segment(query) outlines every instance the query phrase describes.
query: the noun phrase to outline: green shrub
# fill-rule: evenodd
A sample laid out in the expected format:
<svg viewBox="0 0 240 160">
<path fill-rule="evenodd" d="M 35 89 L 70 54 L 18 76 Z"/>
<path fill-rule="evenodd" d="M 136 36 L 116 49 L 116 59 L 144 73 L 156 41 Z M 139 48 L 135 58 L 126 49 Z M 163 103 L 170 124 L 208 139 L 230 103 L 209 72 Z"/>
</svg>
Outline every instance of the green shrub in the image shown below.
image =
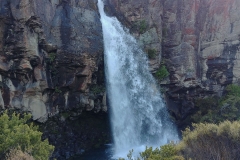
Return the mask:
<svg viewBox="0 0 240 160">
<path fill-rule="evenodd" d="M 240 86 L 236 85 L 228 85 L 226 88 L 227 94 L 222 98 L 211 98 L 213 97 L 202 99 L 198 99 L 195 101 L 195 105 L 197 109 L 196 113 L 192 115 L 192 119 L 195 123 L 204 122 L 213 123 L 217 123 L 222 122 L 226 120 L 234 121 L 236 120 L 240 120 L 240 107 L 239 109 L 240 103 Z"/>
<path fill-rule="evenodd" d="M 156 57 L 156 52 L 158 52 L 154 49 L 148 49 L 147 54 L 148 52 L 148 58 L 153 59 Z"/>
<path fill-rule="evenodd" d="M 240 86 L 233 84 L 228 85 L 226 88 L 227 93 L 228 91 L 228 96 L 235 96 L 240 97 Z"/>
<path fill-rule="evenodd" d="M 54 52 L 50 53 L 48 57 L 50 62 L 53 62 L 54 61 L 56 57 L 56 53 L 52 53 Z"/>
<path fill-rule="evenodd" d="M 157 74 L 155 74 L 158 79 L 158 80 L 162 81 L 164 79 L 169 76 L 169 74 L 168 70 L 167 70 L 165 65 L 162 65 L 158 71 L 155 73 Z"/>
<path fill-rule="evenodd" d="M 220 103 L 220 112 L 223 119 L 228 120 L 234 121 L 235 120 L 240 120 L 240 107 L 239 109 L 240 103 L 240 86 L 233 84 L 231 84 L 226 87 L 227 95 L 223 97 Z"/>
<path fill-rule="evenodd" d="M 58 93 L 62 93 L 61 89 L 59 87 L 55 87 L 54 92 Z"/>
<path fill-rule="evenodd" d="M 184 158 L 182 156 L 178 155 L 178 152 L 176 147 L 175 144 L 171 143 L 169 144 L 167 144 L 160 147 L 160 148 L 161 149 L 157 148 L 153 150 L 152 147 L 148 148 L 146 148 L 146 150 L 144 152 L 140 153 L 141 159 L 146 160 L 184 160 Z"/>
<path fill-rule="evenodd" d="M 213 97 L 207 97 L 209 98 L 200 99 L 196 99 L 195 102 L 195 106 L 197 110 L 191 117 L 193 122 L 196 123 L 204 122 L 213 123 L 218 123 L 220 121 L 225 121 L 219 115 L 219 105 L 220 101 L 217 98 Z"/>
<path fill-rule="evenodd" d="M 216 159 L 223 160 L 235 160 L 240 159 L 240 155 L 238 150 L 240 147 L 240 122 L 238 121 L 232 122 L 228 121 L 224 121 L 218 125 L 214 124 L 206 124 L 202 123 L 198 124 L 193 124 L 194 129 L 192 132 L 188 127 L 183 133 L 183 139 L 181 143 L 178 145 L 182 146 L 180 148 L 181 152 L 184 156 L 186 159 L 193 158 L 191 159 L 208 160 Z"/>
<path fill-rule="evenodd" d="M 45 160 L 49 158 L 49 157 L 52 153 L 54 149 L 54 146 L 50 145 L 48 141 L 48 140 L 41 141 L 42 132 L 38 131 L 38 127 L 33 125 L 32 123 L 27 125 L 27 121 L 31 118 L 31 114 L 24 114 L 23 118 L 20 118 L 20 115 L 14 113 L 10 116 L 9 117 L 6 110 L 0 117 L 0 158 L 5 156 L 11 149 L 19 148 L 22 152 L 27 153 L 31 155 L 37 160 Z"/>
<path fill-rule="evenodd" d="M 184 158 L 180 155 L 179 154 L 176 145 L 172 143 L 168 144 L 167 144 L 160 147 L 160 149 L 158 148 L 154 149 L 151 147 L 146 147 L 145 151 L 144 151 L 139 154 L 140 156 L 135 158 L 132 156 L 133 150 L 131 150 L 127 156 L 128 158 L 128 160 L 184 160 Z M 118 159 L 121 160 L 125 160 L 122 158 Z"/>
<path fill-rule="evenodd" d="M 105 92 L 105 87 L 101 85 L 93 85 L 90 87 L 90 91 L 95 94 L 99 94 Z"/>
<path fill-rule="evenodd" d="M 139 33 L 144 34 L 142 33 L 146 32 L 148 26 L 147 25 L 146 21 L 144 20 L 143 20 L 139 22 Z"/>
</svg>

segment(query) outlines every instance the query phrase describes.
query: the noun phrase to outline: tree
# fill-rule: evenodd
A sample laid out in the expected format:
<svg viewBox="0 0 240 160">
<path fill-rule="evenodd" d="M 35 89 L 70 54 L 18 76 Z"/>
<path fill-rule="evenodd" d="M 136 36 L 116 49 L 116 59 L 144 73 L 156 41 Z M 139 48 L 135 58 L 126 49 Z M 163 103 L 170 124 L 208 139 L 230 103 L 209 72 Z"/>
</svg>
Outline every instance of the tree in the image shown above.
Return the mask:
<svg viewBox="0 0 240 160">
<path fill-rule="evenodd" d="M 30 114 L 24 114 L 22 118 L 21 119 L 20 114 L 13 113 L 10 117 L 7 112 L 6 110 L 0 117 L 0 159 L 4 157 L 10 150 L 18 148 L 23 152 L 31 155 L 37 160 L 45 160 L 49 158 L 49 157 L 52 153 L 54 149 L 54 146 L 50 145 L 47 139 L 43 141 L 41 139 L 42 134 L 39 130 L 38 132 L 38 127 L 33 125 L 33 123 L 28 124 L 27 121 L 30 120 L 31 116 Z"/>
</svg>

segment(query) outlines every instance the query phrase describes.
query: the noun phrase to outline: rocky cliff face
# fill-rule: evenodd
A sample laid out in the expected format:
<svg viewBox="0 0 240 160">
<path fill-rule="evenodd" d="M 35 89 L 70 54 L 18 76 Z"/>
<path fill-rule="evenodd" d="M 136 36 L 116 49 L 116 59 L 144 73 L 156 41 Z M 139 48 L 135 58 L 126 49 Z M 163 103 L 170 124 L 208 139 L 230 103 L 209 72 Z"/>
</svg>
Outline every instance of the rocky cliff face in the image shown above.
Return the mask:
<svg viewBox="0 0 240 160">
<path fill-rule="evenodd" d="M 82 149 L 88 148 L 97 144 L 102 140 L 102 136 L 107 136 L 109 129 L 107 129 L 94 132 L 91 129 L 97 125 L 90 122 L 88 126 L 85 126 L 83 121 L 89 122 L 86 116 L 80 121 L 78 116 L 84 111 L 103 112 L 107 112 L 106 101 L 106 96 L 104 89 L 103 48 L 103 41 L 101 25 L 97 7 L 97 0 L 4 0 L 0 0 L 0 84 L 1 88 L 0 93 L 0 110 L 10 109 L 31 112 L 33 116 L 33 120 L 40 122 L 48 122 L 42 127 L 45 135 L 56 147 L 55 157 L 63 157 L 65 159 L 73 154 L 80 153 Z M 96 121 L 101 122 L 101 117 Z"/>
<path fill-rule="evenodd" d="M 185 116 L 185 112 L 192 107 L 194 107 L 191 101 L 195 98 L 214 94 L 221 96 L 224 88 L 227 84 L 234 83 L 238 83 L 240 65 L 238 64 L 239 58 L 239 40 L 240 31 L 239 27 L 240 23 L 239 12 L 240 6 L 240 2 L 236 0 L 216 1 L 211 0 L 209 1 L 203 0 L 199 1 L 180 1 L 177 3 L 170 1 L 164 3 L 164 13 L 167 13 L 163 20 L 166 28 L 166 40 L 164 40 L 164 57 L 170 62 L 169 69 L 171 72 L 170 82 L 171 82 L 169 95 L 174 98 L 182 99 L 181 116 Z M 172 17 L 176 17 L 175 22 L 168 21 Z"/>
<path fill-rule="evenodd" d="M 98 111 L 102 110 L 106 111 L 106 106 L 102 105 L 103 94 L 96 98 L 94 94 L 90 96 L 89 87 L 97 83 L 98 67 L 101 67 L 103 62 L 102 58 L 103 48 L 101 25 L 98 13 L 97 4 L 97 0 L 84 1 L 86 0 L 72 0 L 68 1 L 64 0 L 43 0 L 39 1 L 21 0 L 2 0 L 0 3 L 0 61 L 1 86 L 0 103 L 2 109 L 15 108 L 32 112 L 34 121 L 45 122 L 49 116 L 52 116 L 62 110 L 75 108 L 79 113 L 83 110 L 93 110 Z M 94 101 L 99 103 L 95 105 Z"/>
<path fill-rule="evenodd" d="M 155 61 L 161 57 L 170 72 L 169 81 L 163 85 L 168 88 L 167 95 L 169 99 L 170 108 L 174 113 L 175 117 L 180 120 L 184 119 L 194 107 L 194 99 L 212 95 L 216 95 L 221 96 L 226 85 L 232 83 L 239 83 L 240 73 L 239 57 L 240 53 L 239 49 L 240 45 L 240 16 L 240 1 L 236 0 L 172 0 L 144 0 L 136 1 L 132 0 L 128 1 L 120 0 L 108 0 L 113 12 L 130 30 L 144 45 L 145 50 L 147 47 L 155 48 L 161 56 L 155 57 Z M 147 22 L 147 28 L 142 32 L 138 29 L 134 28 L 135 23 L 143 21 Z M 150 60 L 150 66 L 152 69 L 152 60 Z M 157 36 L 156 41 L 152 39 Z"/>
</svg>

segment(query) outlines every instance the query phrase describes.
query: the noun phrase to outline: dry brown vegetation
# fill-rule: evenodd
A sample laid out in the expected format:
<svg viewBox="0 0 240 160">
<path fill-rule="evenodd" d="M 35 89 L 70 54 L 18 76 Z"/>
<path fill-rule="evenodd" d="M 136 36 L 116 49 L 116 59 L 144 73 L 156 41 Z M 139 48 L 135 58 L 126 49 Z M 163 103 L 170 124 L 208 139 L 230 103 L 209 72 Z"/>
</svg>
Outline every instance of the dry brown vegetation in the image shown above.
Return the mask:
<svg viewBox="0 0 240 160">
<path fill-rule="evenodd" d="M 188 127 L 183 133 L 183 140 L 177 146 L 178 150 L 180 150 L 182 155 L 187 159 L 192 158 L 190 159 L 203 160 L 240 160 L 240 154 L 239 150 L 240 146 L 240 122 L 238 121 L 233 122 L 225 121 L 218 125 L 214 124 L 206 124 L 202 123 L 193 125 L 194 129 L 192 132 Z"/>
<path fill-rule="evenodd" d="M 9 153 L 6 154 L 5 159 L 6 160 L 34 160 L 34 158 L 30 155 L 27 153 L 25 153 L 20 150 L 15 149 L 11 149 L 9 152 Z"/>
</svg>

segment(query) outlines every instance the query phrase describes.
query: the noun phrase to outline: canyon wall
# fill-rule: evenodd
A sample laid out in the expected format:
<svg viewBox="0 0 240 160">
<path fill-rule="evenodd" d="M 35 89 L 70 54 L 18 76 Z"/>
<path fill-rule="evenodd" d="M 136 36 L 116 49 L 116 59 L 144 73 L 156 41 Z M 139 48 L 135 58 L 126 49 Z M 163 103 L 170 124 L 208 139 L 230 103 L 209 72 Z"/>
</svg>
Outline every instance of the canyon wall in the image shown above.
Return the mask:
<svg viewBox="0 0 240 160">
<path fill-rule="evenodd" d="M 157 66 L 152 70 L 153 61 L 159 61 L 159 57 L 166 66 L 170 74 L 168 81 L 161 82 L 162 86 L 167 88 L 166 94 L 169 101 L 168 104 L 175 117 L 180 121 L 187 117 L 194 107 L 194 100 L 197 98 L 202 98 L 213 95 L 222 96 L 225 86 L 232 83 L 239 84 L 240 72 L 240 65 L 239 61 L 240 51 L 239 49 L 240 45 L 240 1 L 236 0 L 147 0 L 131 1 L 119 0 L 108 0 L 113 12 L 130 30 L 140 42 L 144 42 L 143 49 L 151 48 L 155 48 L 159 56 L 150 61 L 150 67 L 152 71 L 156 70 Z M 147 23 L 147 27 L 142 33 L 139 29 L 133 28 L 135 24 L 143 21 Z M 157 36 L 156 41 L 152 40 Z"/>
</svg>

